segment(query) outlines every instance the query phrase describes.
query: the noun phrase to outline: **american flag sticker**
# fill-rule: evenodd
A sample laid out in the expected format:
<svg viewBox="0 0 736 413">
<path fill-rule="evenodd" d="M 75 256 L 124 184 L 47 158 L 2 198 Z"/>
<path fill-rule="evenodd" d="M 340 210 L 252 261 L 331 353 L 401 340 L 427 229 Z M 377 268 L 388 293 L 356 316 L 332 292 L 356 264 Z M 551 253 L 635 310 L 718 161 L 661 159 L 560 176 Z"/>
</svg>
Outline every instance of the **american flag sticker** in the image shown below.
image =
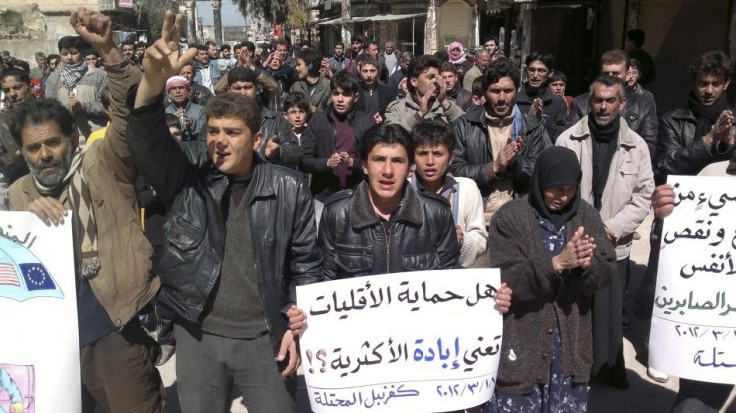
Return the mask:
<svg viewBox="0 0 736 413">
<path fill-rule="evenodd" d="M 0 263 L 0 286 L 11 286 L 20 287 L 20 284 L 17 273 L 14 266 L 12 264 L 4 263 Z"/>
</svg>

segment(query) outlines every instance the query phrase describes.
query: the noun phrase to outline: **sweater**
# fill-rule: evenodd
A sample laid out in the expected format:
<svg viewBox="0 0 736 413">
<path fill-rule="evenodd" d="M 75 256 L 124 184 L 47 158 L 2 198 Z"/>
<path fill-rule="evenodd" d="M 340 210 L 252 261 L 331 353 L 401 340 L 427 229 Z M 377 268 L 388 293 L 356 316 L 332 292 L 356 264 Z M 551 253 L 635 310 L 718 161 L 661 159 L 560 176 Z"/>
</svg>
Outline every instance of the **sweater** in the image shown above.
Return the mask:
<svg viewBox="0 0 736 413">
<path fill-rule="evenodd" d="M 490 267 L 500 268 L 502 282 L 506 282 L 514 292 L 510 309 L 503 319 L 503 341 L 496 388 L 506 393 L 529 394 L 534 383 L 547 383 L 555 328 L 559 327 L 562 343 L 562 368 L 564 377 L 573 376 L 573 383 L 584 383 L 589 380 L 592 358 L 591 296 L 596 291 L 610 283 L 616 269 L 616 255 L 612 244 L 608 242 L 598 212 L 588 203 L 581 201 L 577 214 L 566 224 L 568 238 L 582 225 L 585 229 L 585 233 L 593 237 L 597 245 L 590 267 L 585 270 L 579 268 L 559 273 L 554 270 L 552 260 L 542 248 L 540 226 L 527 196 L 513 201 L 501 207 L 492 219 L 489 232 Z"/>
</svg>

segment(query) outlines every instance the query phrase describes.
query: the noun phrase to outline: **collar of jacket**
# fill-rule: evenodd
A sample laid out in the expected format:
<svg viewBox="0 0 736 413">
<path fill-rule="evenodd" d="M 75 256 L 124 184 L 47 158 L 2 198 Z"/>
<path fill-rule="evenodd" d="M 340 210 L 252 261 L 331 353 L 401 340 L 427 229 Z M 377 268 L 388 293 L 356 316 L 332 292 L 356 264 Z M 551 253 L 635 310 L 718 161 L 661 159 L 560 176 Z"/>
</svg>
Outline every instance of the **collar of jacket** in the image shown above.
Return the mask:
<svg viewBox="0 0 736 413">
<path fill-rule="evenodd" d="M 192 103 L 191 99 L 187 98 L 187 101 L 184 107 L 186 113 L 187 112 L 188 112 Z M 168 100 L 168 104 L 165 106 L 173 106 L 175 109 L 178 108 L 174 102 L 169 99 Z M 168 98 L 168 95 L 165 96 Z"/>
<path fill-rule="evenodd" d="M 532 104 L 534 99 L 530 98 L 527 93 L 526 88 L 526 84 L 522 84 L 516 96 L 516 103 L 521 103 Z M 544 103 L 547 104 L 552 101 L 552 96 L 547 86 L 538 93 L 537 97 L 541 98 Z"/>
<path fill-rule="evenodd" d="M 413 92 L 409 92 L 411 93 L 407 95 L 404 98 L 405 104 L 410 108 L 417 111 L 420 109 L 420 105 L 414 101 L 413 96 Z M 441 107 L 440 103 L 435 99 L 430 109 L 429 108 L 429 112 L 434 112 L 440 107 Z"/>
<path fill-rule="evenodd" d="M 272 119 L 276 117 L 277 113 L 274 111 L 264 106 L 260 106 L 261 114 L 262 119 Z"/>
<path fill-rule="evenodd" d="M 23 191 L 26 195 L 28 200 L 35 200 L 39 198 L 44 197 L 39 191 L 35 184 L 32 173 L 29 173 L 26 178 L 23 179 L 22 183 L 22 187 Z M 67 201 L 69 192 L 65 186 L 59 193 L 57 200 L 63 204 Z"/>
<path fill-rule="evenodd" d="M 486 131 L 488 126 L 485 114 L 485 106 L 480 106 L 465 114 L 463 118 L 472 123 L 481 126 L 483 131 Z M 522 135 L 525 135 L 529 133 L 534 129 L 542 125 L 540 121 L 526 114 L 522 114 Z"/>
<path fill-rule="evenodd" d="M 571 138 L 573 140 L 587 140 L 591 135 L 590 129 L 588 125 L 588 116 L 585 116 L 572 127 Z M 618 146 L 622 146 L 635 147 L 636 143 L 629 132 L 630 130 L 627 123 L 621 115 L 619 118 L 620 126 L 618 138 Z"/>
<path fill-rule="evenodd" d="M 372 206 L 369 195 L 369 186 L 367 181 L 363 181 L 357 187 L 351 200 L 349 209 L 353 228 L 358 229 L 366 227 L 380 223 L 380 219 L 375 212 Z M 421 225 L 423 221 L 423 213 L 422 204 L 418 193 L 409 185 L 407 180 L 404 184 L 404 192 L 401 200 L 399 204 L 399 210 L 396 217 L 396 221 L 403 220 L 417 225 Z"/>
<path fill-rule="evenodd" d="M 672 119 L 683 120 L 693 123 L 697 124 L 697 119 L 694 114 L 690 109 L 686 107 L 687 108 L 680 108 L 674 111 L 672 115 Z"/>
<path fill-rule="evenodd" d="M 276 195 L 272 180 L 268 178 L 271 176 L 271 166 L 253 151 L 253 172 L 250 185 L 254 185 L 252 195 L 249 201 L 250 204 L 257 198 L 263 198 Z M 215 194 L 219 193 L 219 196 L 215 196 L 216 199 L 221 201 L 224 191 L 229 183 L 229 178 L 217 169 L 210 159 L 207 179 L 209 188 Z M 222 191 L 217 191 L 219 186 L 222 186 Z"/>
<path fill-rule="evenodd" d="M 329 123 L 334 124 L 334 118 L 333 120 L 334 113 L 334 109 L 331 103 L 326 107 L 325 113 L 326 111 L 326 117 Z M 352 125 L 355 118 L 356 114 L 355 106 L 353 106 L 351 110 L 348 114 L 347 116 L 349 124 Z"/>
</svg>

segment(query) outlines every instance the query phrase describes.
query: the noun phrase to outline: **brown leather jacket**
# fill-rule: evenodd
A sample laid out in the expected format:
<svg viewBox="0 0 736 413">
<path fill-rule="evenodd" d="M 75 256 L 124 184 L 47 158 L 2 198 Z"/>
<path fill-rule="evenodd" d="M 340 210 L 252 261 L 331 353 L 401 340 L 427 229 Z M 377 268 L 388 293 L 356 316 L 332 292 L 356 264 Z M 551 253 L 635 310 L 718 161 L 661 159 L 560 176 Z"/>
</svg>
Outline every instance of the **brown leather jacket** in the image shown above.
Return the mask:
<svg viewBox="0 0 736 413">
<path fill-rule="evenodd" d="M 156 293 L 160 285 L 158 277 L 153 274 L 151 260 L 152 248 L 141 230 L 139 209 L 136 198 L 135 185 L 138 173 L 131 160 L 126 140 L 126 131 L 128 110 L 124 103 L 128 87 L 141 81 L 141 71 L 127 59 L 118 64 L 106 66 L 113 117 L 105 138 L 88 147 L 81 166 L 88 179 L 98 232 L 98 245 L 101 268 L 99 274 L 89 282 L 96 297 L 118 329 L 122 329 Z M 27 210 L 30 203 L 41 196 L 36 187 L 31 175 L 26 175 L 11 186 L 9 192 L 11 210 Z M 64 190 L 59 200 L 63 203 L 69 191 Z"/>
</svg>

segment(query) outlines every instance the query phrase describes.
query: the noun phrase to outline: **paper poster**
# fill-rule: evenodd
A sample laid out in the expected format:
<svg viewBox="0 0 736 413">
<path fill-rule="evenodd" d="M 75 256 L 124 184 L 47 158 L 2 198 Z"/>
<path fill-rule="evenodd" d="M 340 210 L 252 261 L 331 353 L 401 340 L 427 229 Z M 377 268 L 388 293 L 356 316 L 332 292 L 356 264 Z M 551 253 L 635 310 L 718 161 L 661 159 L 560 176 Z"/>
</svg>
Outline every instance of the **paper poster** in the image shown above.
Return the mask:
<svg viewBox="0 0 736 413">
<path fill-rule="evenodd" d="M 34 214 L 27 212 L 0 212 L 0 312 L 3 316 L 3 338 L 0 342 L 0 412 L 44 413 L 49 412 L 75 413 L 81 410 L 78 328 L 71 225 L 70 220 L 58 227 L 47 227 Z"/>
<path fill-rule="evenodd" d="M 307 325 L 300 338 L 301 355 L 309 399 L 314 413 L 345 412 L 435 412 L 459 410 L 479 405 L 490 399 L 496 381 L 502 338 L 502 318 L 493 298 L 500 285 L 499 270 L 485 268 L 397 273 L 333 281 L 297 287 L 298 304 L 307 316 Z"/>
<path fill-rule="evenodd" d="M 675 186 L 675 209 L 664 221 L 650 340 L 650 367 L 676 376 L 701 381 L 736 384 L 736 179 L 728 177 L 701 177 L 669 176 L 669 183 Z"/>
</svg>

